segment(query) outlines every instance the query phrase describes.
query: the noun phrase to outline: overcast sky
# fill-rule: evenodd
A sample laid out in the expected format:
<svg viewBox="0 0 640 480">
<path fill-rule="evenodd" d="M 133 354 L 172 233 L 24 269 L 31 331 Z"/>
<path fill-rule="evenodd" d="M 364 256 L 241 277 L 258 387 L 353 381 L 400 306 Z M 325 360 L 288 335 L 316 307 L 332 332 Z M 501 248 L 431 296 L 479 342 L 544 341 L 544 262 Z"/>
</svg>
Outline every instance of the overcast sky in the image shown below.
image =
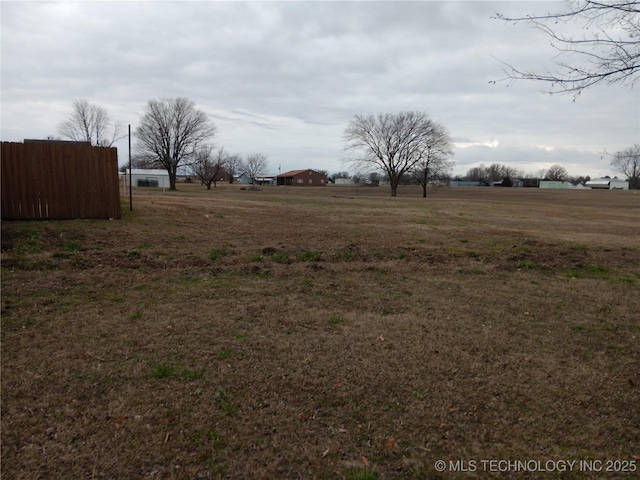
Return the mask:
<svg viewBox="0 0 640 480">
<path fill-rule="evenodd" d="M 563 9 L 562 2 L 417 1 L 413 2 L 225 2 L 203 1 L 27 2 L 1 1 L 1 135 L 3 142 L 58 135 L 58 124 L 69 116 L 73 100 L 84 99 L 107 108 L 112 118 L 135 128 L 149 99 L 185 96 L 208 114 L 219 130 L 215 142 L 232 154 L 266 153 L 271 173 L 304 168 L 325 169 L 331 173 L 346 170 L 343 133 L 354 114 L 417 110 L 446 125 L 455 141 L 454 173 L 463 174 L 474 165 L 500 162 L 531 173 L 560 162 L 573 175 L 616 175 L 600 152 L 620 150 L 640 142 L 640 87 L 606 86 L 589 89 L 574 102 L 572 96 L 547 95 L 541 91 L 548 86 L 528 81 L 489 83 L 505 77 L 499 59 L 525 70 L 552 68 L 555 53 L 544 34 L 532 28 L 491 19 L 497 12 L 517 16 Z M 121 165 L 127 160 L 127 141 L 117 143 Z"/>
</svg>

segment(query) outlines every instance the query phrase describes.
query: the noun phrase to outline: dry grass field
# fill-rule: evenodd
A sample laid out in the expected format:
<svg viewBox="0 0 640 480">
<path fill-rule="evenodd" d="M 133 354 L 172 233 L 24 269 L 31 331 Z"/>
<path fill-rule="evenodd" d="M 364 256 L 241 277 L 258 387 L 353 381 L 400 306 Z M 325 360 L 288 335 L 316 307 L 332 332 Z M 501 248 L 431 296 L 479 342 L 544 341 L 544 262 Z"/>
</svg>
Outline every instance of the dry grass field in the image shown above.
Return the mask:
<svg viewBox="0 0 640 480">
<path fill-rule="evenodd" d="M 637 478 L 640 460 L 640 192 L 548 191 L 533 189 L 438 189 L 422 200 L 418 189 L 403 188 L 391 199 L 387 188 L 329 186 L 324 188 L 266 187 L 254 192 L 226 185 L 213 189 L 181 184 L 177 193 L 138 189 L 134 193 L 134 212 L 128 210 L 128 196 L 123 193 L 123 219 L 114 221 L 2 222 L 2 479 L 230 478 L 271 479 Z M 534 472 L 500 471 L 482 460 L 537 461 L 543 467 L 566 461 L 602 462 L 600 471 Z M 446 460 L 445 472 L 438 472 L 436 460 Z M 455 464 L 468 471 L 451 472 Z"/>
</svg>

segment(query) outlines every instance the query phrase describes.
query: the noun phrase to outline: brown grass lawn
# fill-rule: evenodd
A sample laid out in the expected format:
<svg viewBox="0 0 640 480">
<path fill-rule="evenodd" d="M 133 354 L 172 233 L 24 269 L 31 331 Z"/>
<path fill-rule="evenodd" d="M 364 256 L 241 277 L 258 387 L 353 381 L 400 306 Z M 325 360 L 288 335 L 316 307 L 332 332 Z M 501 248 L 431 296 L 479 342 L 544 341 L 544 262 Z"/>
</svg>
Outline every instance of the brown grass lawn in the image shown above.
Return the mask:
<svg viewBox="0 0 640 480">
<path fill-rule="evenodd" d="M 418 189 L 405 188 L 393 199 L 386 188 L 327 187 L 323 188 L 267 187 L 255 192 L 225 185 L 209 191 L 200 186 L 180 185 L 178 193 L 139 189 L 134 194 L 134 212 L 128 210 L 128 195 L 123 195 L 123 219 L 115 221 L 2 222 L 2 479 L 143 478 L 343 478 L 350 479 L 447 478 L 637 478 L 637 472 L 604 472 L 604 468 L 640 469 L 640 192 L 548 191 L 529 189 L 439 189 L 423 200 Z M 482 460 L 602 461 L 601 472 L 536 472 L 492 471 Z M 476 472 L 451 472 L 449 462 L 474 460 Z M 438 473 L 435 461 L 445 459 L 448 470 Z"/>
</svg>

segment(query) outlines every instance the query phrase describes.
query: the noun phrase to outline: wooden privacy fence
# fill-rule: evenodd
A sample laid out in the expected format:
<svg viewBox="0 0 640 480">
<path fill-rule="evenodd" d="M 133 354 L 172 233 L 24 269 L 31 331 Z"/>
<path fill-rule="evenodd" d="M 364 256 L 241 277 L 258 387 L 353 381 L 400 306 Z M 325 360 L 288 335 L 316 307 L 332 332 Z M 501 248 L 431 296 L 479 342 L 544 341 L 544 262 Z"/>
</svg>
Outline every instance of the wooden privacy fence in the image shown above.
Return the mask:
<svg viewBox="0 0 640 480">
<path fill-rule="evenodd" d="M 108 147 L 94 147 L 76 142 L 32 141 L 25 140 L 25 143 L 2 142 L 0 162 L 1 166 L 1 209 L 2 219 L 38 219 L 121 218 L 118 170 L 117 149 Z"/>
</svg>

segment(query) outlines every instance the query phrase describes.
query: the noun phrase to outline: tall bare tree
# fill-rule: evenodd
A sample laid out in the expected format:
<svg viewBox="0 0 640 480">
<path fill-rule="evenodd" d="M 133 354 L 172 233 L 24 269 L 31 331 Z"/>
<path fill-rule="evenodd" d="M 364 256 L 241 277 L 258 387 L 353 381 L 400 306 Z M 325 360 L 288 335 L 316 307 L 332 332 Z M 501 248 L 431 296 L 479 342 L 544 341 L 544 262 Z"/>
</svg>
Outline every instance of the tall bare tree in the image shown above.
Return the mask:
<svg viewBox="0 0 640 480">
<path fill-rule="evenodd" d="M 628 177 L 629 183 L 629 187 L 632 189 L 640 189 L 640 144 L 636 144 L 631 147 L 613 154 L 611 162 L 611 166 Z"/>
<path fill-rule="evenodd" d="M 427 157 L 429 141 L 434 124 L 425 112 L 400 112 L 395 114 L 389 113 L 362 115 L 356 115 L 344 132 L 345 150 L 359 153 L 360 157 L 344 160 L 354 167 L 366 170 L 381 170 L 389 177 L 392 198 L 397 196 L 397 188 L 402 176 L 412 171 L 415 165 Z"/>
<path fill-rule="evenodd" d="M 232 154 L 227 156 L 226 163 L 226 169 L 229 175 L 229 179 L 228 180 L 231 185 L 233 183 L 236 175 L 240 174 L 244 164 L 241 154 Z"/>
<path fill-rule="evenodd" d="M 251 182 L 255 183 L 256 179 L 264 174 L 269 164 L 267 158 L 267 156 L 261 153 L 255 153 L 247 156 L 247 158 L 244 164 L 246 174 L 251 178 Z"/>
<path fill-rule="evenodd" d="M 216 187 L 217 183 L 224 171 L 228 157 L 228 155 L 221 146 L 214 154 L 213 148 L 209 146 L 205 146 L 200 148 L 195 154 L 195 158 L 191 166 L 194 173 L 206 187 L 210 191 L 212 183 Z"/>
<path fill-rule="evenodd" d="M 425 139 L 426 154 L 416 163 L 412 171 L 412 174 L 415 181 L 422 186 L 423 199 L 427 197 L 427 188 L 428 184 L 449 177 L 453 168 L 454 163 L 448 159 L 453 155 L 453 142 L 448 131 L 445 126 L 440 123 L 432 122 L 431 134 Z"/>
<path fill-rule="evenodd" d="M 101 146 L 110 147 L 118 140 L 126 136 L 123 125 L 118 122 L 113 121 L 110 117 L 106 108 L 91 103 L 85 100 L 75 100 L 72 104 L 72 112 L 67 120 L 60 123 L 58 127 L 58 131 L 60 135 L 71 140 L 81 142 L 87 142 L 94 146 Z"/>
<path fill-rule="evenodd" d="M 200 150 L 209 145 L 216 132 L 216 127 L 209 119 L 206 113 L 201 110 L 197 109 L 194 102 L 185 98 L 164 98 L 159 100 L 150 100 L 146 106 L 144 114 L 136 131 L 138 142 L 137 148 L 140 156 L 149 160 L 156 166 L 165 168 L 169 174 L 170 182 L 170 190 L 176 190 L 176 180 L 178 168 L 188 164 L 193 161 Z"/>
<path fill-rule="evenodd" d="M 574 0 L 563 3 L 567 10 L 543 15 L 529 15 L 515 18 L 498 14 L 495 18 L 514 23 L 525 23 L 544 32 L 550 38 L 552 47 L 557 50 L 556 63 L 559 68 L 557 72 L 540 72 L 520 70 L 508 64 L 505 72 L 509 81 L 523 79 L 540 81 L 550 84 L 549 93 L 572 93 L 577 96 L 585 89 L 597 84 L 635 84 L 640 76 L 640 2 L 636 0 Z M 582 25 L 583 36 L 577 37 L 561 33 L 562 24 L 568 24 L 575 21 Z"/>
<path fill-rule="evenodd" d="M 550 166 L 547 170 L 544 177 L 549 180 L 558 181 L 563 181 L 567 179 L 569 175 L 566 169 L 562 165 L 557 164 Z"/>
</svg>

